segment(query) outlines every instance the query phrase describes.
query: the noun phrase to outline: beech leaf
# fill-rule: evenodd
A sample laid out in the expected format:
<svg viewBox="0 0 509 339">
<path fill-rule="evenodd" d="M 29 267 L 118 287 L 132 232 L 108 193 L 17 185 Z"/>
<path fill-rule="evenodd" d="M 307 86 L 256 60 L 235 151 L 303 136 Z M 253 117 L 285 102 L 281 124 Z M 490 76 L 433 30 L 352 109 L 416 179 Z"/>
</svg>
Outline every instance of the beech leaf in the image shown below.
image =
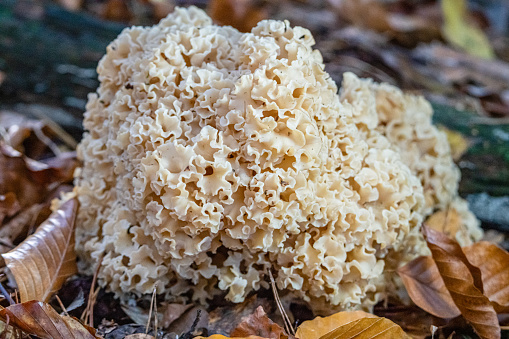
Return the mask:
<svg viewBox="0 0 509 339">
<path fill-rule="evenodd" d="M 0 310 L 0 319 L 5 322 L 9 321 L 9 325 L 19 329 L 28 334 L 34 335 L 43 339 L 91 339 L 98 338 L 94 335 L 95 330 L 86 328 L 78 321 L 72 317 L 59 315 L 49 304 L 33 300 L 24 303 L 12 305 L 6 308 Z"/>
<path fill-rule="evenodd" d="M 461 311 L 456 306 L 448 290 L 432 257 L 428 256 L 422 256 L 413 260 L 404 266 L 398 269 L 398 273 L 402 280 L 410 297 L 415 304 L 427 312 L 435 316 L 442 318 L 453 318 L 461 315 Z"/>
<path fill-rule="evenodd" d="M 494 244 L 485 241 L 481 241 L 465 248 L 464 251 L 469 261 L 481 270 L 484 289 L 484 293 L 492 302 L 496 311 L 502 313 L 509 313 L 509 253 Z"/>
<path fill-rule="evenodd" d="M 350 312 L 340 312 L 327 317 L 317 317 L 312 320 L 303 322 L 298 328 L 296 332 L 296 337 L 303 339 L 320 339 L 365 338 L 410 338 L 400 327 L 391 321 L 385 318 L 381 318 L 371 314 L 361 311 L 352 311 Z"/>
<path fill-rule="evenodd" d="M 285 339 L 289 337 L 285 332 L 283 328 L 269 319 L 262 306 L 259 306 L 254 313 L 248 316 L 243 318 L 241 322 L 230 334 L 231 337 L 242 337 L 257 336 L 265 338 L 274 339 Z"/>
<path fill-rule="evenodd" d="M 408 339 L 412 338 L 404 332 L 398 325 L 386 318 L 378 318 L 365 317 L 367 318 L 362 318 L 343 325 L 337 328 L 323 336 L 319 339 L 367 339 L 371 338 L 384 339 L 399 339 L 401 338 Z"/>
<path fill-rule="evenodd" d="M 432 253 L 433 258 L 448 290 L 454 302 L 464 317 L 472 326 L 477 334 L 482 338 L 500 338 L 501 332 L 496 312 L 488 299 L 479 288 L 476 287 L 475 280 L 475 276 L 480 269 L 469 263 L 459 244 L 441 233 L 425 226 L 422 231 Z M 472 274 L 471 267 L 476 268 Z"/>
<path fill-rule="evenodd" d="M 78 203 L 77 199 L 71 199 L 62 205 L 59 209 L 52 213 L 48 219 L 41 224 L 35 233 L 26 239 L 14 249 L 2 255 L 8 267 L 14 276 L 19 290 L 21 302 L 26 302 L 31 300 L 48 301 L 52 294 L 60 288 L 67 278 L 77 272 L 74 233 L 74 224 Z"/>
<path fill-rule="evenodd" d="M 452 239 L 442 232 L 439 231 L 425 225 L 423 228 L 423 233 L 428 245 L 432 244 L 433 246 L 437 246 L 450 255 L 454 257 L 456 261 L 460 261 L 467 267 L 473 278 L 474 286 L 482 292 L 484 290 L 483 286 L 481 270 L 477 267 L 470 263 L 463 250 L 457 241 Z M 435 259 L 434 255 L 432 259 Z M 432 253 L 433 254 L 431 246 Z"/>
</svg>

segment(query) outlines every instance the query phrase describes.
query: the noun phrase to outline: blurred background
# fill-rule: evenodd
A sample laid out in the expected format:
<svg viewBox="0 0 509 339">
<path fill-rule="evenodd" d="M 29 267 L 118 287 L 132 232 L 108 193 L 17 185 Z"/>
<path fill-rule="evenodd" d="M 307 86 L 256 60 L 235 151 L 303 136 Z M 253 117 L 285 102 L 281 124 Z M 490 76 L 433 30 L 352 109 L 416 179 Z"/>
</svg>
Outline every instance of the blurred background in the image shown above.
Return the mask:
<svg viewBox="0 0 509 339">
<path fill-rule="evenodd" d="M 124 28 L 131 25 L 152 25 L 171 12 L 175 6 L 197 6 L 206 10 L 216 23 L 233 26 L 247 33 L 259 21 L 265 19 L 288 19 L 290 23 L 310 29 L 324 58 L 326 69 L 339 86 L 343 72 L 350 71 L 362 77 L 370 77 L 425 96 L 431 101 L 435 111 L 435 122 L 448 134 L 454 157 L 462 171 L 461 194 L 466 197 L 485 227 L 505 232 L 509 231 L 509 120 L 509 0 L 290 0 L 56 0 L 50 1 L 0 0 L 0 132 L 29 119 L 37 119 L 57 130 L 68 139 L 66 143 L 72 146 L 82 137 L 81 121 L 88 94 L 98 86 L 95 69 L 108 44 Z"/>
</svg>

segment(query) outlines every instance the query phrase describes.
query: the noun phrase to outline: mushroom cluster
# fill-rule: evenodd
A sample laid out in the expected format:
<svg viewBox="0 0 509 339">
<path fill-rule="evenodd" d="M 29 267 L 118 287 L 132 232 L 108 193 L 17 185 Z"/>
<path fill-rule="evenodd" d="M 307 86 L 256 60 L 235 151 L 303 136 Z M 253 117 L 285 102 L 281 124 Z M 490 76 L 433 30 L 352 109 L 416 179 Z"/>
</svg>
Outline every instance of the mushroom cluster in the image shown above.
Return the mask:
<svg viewBox="0 0 509 339">
<path fill-rule="evenodd" d="M 267 285 L 265 272 L 273 270 L 278 288 L 290 291 L 316 305 L 322 303 L 341 308 L 370 307 L 393 285 L 394 274 L 392 269 L 428 251 L 418 229 L 427 216 L 437 210 L 456 208 L 465 222 L 456 236 L 465 243 L 480 236 L 477 222 L 457 195 L 458 171 L 453 163 L 445 136 L 431 124 L 431 107 L 423 98 L 404 94 L 399 89 L 346 74 L 340 92 L 325 70 L 320 52 L 312 49 L 313 37 L 307 29 L 290 26 L 288 22 L 269 20 L 260 22 L 250 33 L 241 33 L 231 27 L 219 27 L 199 8 L 178 9 L 155 26 L 126 28 L 108 48 L 98 67 L 100 86 L 89 98 L 84 123 L 86 132 L 77 152 L 84 165 L 75 175 L 76 192 L 81 205 L 77 219 L 77 250 L 82 260 L 82 269 L 91 273 L 100 257 L 99 283 L 120 296 L 151 293 L 155 290 L 169 299 L 182 296 L 203 302 L 223 292 L 233 302 L 242 302 L 250 292 Z"/>
</svg>

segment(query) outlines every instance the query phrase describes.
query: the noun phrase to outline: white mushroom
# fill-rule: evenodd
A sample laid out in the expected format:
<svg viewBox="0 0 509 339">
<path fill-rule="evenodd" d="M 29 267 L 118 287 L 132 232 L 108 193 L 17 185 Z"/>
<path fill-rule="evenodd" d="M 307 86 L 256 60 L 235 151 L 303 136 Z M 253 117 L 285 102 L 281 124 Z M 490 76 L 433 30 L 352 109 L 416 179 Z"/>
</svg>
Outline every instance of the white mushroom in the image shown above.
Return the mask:
<svg viewBox="0 0 509 339">
<path fill-rule="evenodd" d="M 126 29 L 109 47 L 98 68 L 100 87 L 89 98 L 84 124 L 87 131 L 78 149 L 83 166 L 76 178 L 76 190 L 81 206 L 78 217 L 77 246 L 85 271 L 91 272 L 100 256 L 104 253 L 98 281 L 119 295 L 151 293 L 154 288 L 169 299 L 185 294 L 203 302 L 222 292 L 233 302 L 242 302 L 248 293 L 265 285 L 264 272 L 273 268 L 279 288 L 289 290 L 316 305 L 326 303 L 339 308 L 368 307 L 378 301 L 394 276 L 384 268 L 399 265 L 428 250 L 418 231 L 423 219 L 436 208 L 444 208 L 456 195 L 458 173 L 450 158 L 445 138 L 431 125 L 429 105 L 421 97 L 405 96 L 398 90 L 358 79 L 352 74 L 347 75 L 340 100 L 337 87 L 325 71 L 320 53 L 312 48 L 314 41 L 309 31 L 282 21 L 264 20 L 249 33 L 242 34 L 230 27 L 215 26 L 202 10 L 179 8 L 154 27 Z M 386 106 L 390 96 L 404 103 L 397 112 Z M 424 123 L 429 134 L 421 135 L 416 123 Z M 424 169 L 412 161 L 428 159 Z M 436 151 L 428 151 L 423 145 L 429 141 Z M 406 124 L 404 132 L 397 129 Z"/>
</svg>

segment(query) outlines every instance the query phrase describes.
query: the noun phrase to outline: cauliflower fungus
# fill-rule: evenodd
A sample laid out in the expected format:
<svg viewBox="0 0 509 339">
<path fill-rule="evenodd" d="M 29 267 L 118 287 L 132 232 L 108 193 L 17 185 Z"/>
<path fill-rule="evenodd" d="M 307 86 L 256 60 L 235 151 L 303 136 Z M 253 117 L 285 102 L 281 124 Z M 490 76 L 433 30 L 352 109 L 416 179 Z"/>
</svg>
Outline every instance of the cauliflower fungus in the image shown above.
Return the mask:
<svg viewBox="0 0 509 339">
<path fill-rule="evenodd" d="M 215 26 L 204 12 L 193 7 L 177 10 L 155 26 L 126 28 L 110 46 L 98 67 L 100 86 L 89 98 L 84 124 L 86 131 L 78 152 L 84 166 L 76 173 L 76 190 L 81 206 L 77 220 L 77 247 L 84 269 L 91 273 L 100 257 L 104 255 L 98 277 L 101 284 L 119 295 L 151 293 L 155 289 L 167 298 L 182 296 L 203 302 L 222 292 L 233 302 L 242 302 L 248 293 L 266 285 L 265 273 L 269 268 L 275 272 L 278 288 L 293 292 L 315 305 L 328 304 L 341 308 L 370 307 L 396 285 L 393 269 L 428 250 L 418 230 L 424 219 L 435 211 L 455 207 L 465 223 L 456 236 L 463 244 L 481 236 L 477 222 L 457 195 L 459 172 L 452 161 L 445 136 L 431 125 L 431 107 L 424 98 L 404 94 L 396 88 L 345 74 L 340 92 L 324 69 L 322 58 L 309 31 L 282 21 L 264 20 L 249 33 L 241 33 L 233 28 Z"/>
</svg>

